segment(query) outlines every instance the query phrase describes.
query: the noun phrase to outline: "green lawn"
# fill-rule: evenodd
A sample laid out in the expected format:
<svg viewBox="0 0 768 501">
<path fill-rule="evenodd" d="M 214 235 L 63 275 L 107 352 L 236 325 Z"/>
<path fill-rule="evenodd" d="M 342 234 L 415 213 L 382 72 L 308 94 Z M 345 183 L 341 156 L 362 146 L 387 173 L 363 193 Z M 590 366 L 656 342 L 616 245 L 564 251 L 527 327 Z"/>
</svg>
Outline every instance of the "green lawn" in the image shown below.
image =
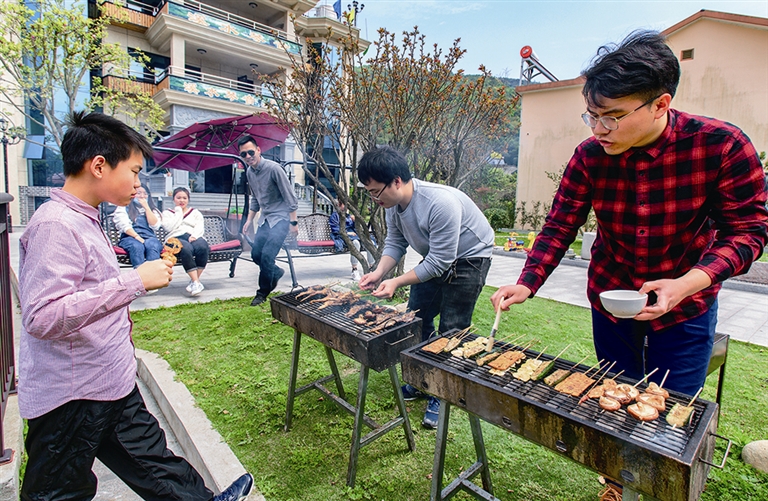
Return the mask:
<svg viewBox="0 0 768 501">
<path fill-rule="evenodd" d="M 419 427 L 425 401 L 408 403 L 418 448 L 409 453 L 401 429 L 392 432 L 360 451 L 356 488 L 348 489 L 345 482 L 353 418 L 313 391 L 296 397 L 293 426 L 289 434 L 282 431 L 285 409 L 293 331 L 272 319 L 268 305 L 250 308 L 249 297 L 232 300 L 134 312 L 134 337 L 137 347 L 158 353 L 168 361 L 246 468 L 253 473 L 259 488 L 268 500 L 425 500 L 429 495 L 435 433 Z M 712 470 L 702 501 L 768 500 L 768 475 L 758 473 L 739 459 L 744 444 L 766 438 L 768 355 L 765 348 L 732 341 L 729 354 L 724 401 L 719 432 L 735 441 L 724 471 Z M 539 500 L 594 501 L 599 488 L 596 474 L 564 458 L 491 425 L 482 424 L 497 498 L 507 501 Z M 541 340 L 539 347 L 552 354 L 572 343 L 565 356 L 573 361 L 593 354 L 590 331 L 590 314 L 584 309 L 535 297 L 502 317 L 500 337 L 516 333 Z M 464 412 L 452 413 L 446 464 L 446 481 L 473 462 L 473 444 Z M 387 373 L 371 373 L 366 411 L 381 423 L 396 415 Z M 303 384 L 329 373 L 322 345 L 304 336 L 298 383 Z M 488 298 L 494 288 L 486 288 L 475 312 L 475 324 L 481 332 L 489 331 L 494 317 Z M 337 358 L 349 399 L 354 403 L 358 365 L 340 354 Z M 702 397 L 714 401 L 716 382 L 714 374 L 708 381 Z M 720 441 L 714 459 L 721 459 L 725 447 Z M 472 499 L 461 492 L 455 499 Z"/>
</svg>

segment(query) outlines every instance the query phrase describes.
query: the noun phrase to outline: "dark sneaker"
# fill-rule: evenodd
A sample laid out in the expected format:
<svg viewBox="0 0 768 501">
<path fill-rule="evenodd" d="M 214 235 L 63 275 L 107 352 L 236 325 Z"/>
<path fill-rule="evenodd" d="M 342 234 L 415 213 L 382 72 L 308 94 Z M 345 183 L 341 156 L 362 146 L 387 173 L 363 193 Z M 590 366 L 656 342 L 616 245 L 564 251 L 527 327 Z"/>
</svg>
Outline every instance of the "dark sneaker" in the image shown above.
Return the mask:
<svg viewBox="0 0 768 501">
<path fill-rule="evenodd" d="M 253 483 L 253 478 L 250 473 L 246 473 L 233 482 L 228 488 L 213 498 L 212 501 L 239 501 L 245 498 L 250 493 Z"/>
<path fill-rule="evenodd" d="M 261 295 L 257 294 L 254 298 L 251 303 L 251 306 L 257 306 L 265 302 L 267 298 Z"/>
<path fill-rule="evenodd" d="M 422 392 L 418 389 L 407 383 L 403 385 L 402 384 L 401 388 L 404 400 L 406 401 L 410 401 L 422 398 L 426 398 L 427 395 Z"/>
<path fill-rule="evenodd" d="M 422 421 L 422 427 L 429 429 L 436 429 L 438 425 L 438 421 L 440 405 L 440 400 L 435 397 L 430 396 L 428 401 L 427 408 L 425 412 L 424 417 Z"/>
</svg>

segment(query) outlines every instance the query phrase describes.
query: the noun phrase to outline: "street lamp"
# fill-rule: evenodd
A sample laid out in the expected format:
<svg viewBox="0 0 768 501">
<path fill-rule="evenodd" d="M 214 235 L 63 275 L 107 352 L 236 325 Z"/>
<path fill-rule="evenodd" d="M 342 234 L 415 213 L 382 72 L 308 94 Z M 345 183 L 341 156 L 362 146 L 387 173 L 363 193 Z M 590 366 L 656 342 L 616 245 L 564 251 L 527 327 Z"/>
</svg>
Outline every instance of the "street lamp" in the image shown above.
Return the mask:
<svg viewBox="0 0 768 501">
<path fill-rule="evenodd" d="M 4 176 L 5 192 L 9 194 L 9 174 L 8 145 L 16 145 L 22 138 L 15 133 L 8 134 L 9 122 L 0 116 L 0 142 L 2 142 L 3 148 L 4 170 Z M 10 234 L 12 231 L 12 219 L 10 211 L 7 212 L 7 230 Z"/>
<path fill-rule="evenodd" d="M 364 10 L 365 5 L 361 3 L 357 3 L 359 2 L 357 0 L 353 0 L 351 4 L 348 4 L 348 11 L 351 12 L 354 10 L 355 15 L 353 19 L 354 27 L 355 25 L 356 27 L 357 23 L 358 14 Z"/>
</svg>

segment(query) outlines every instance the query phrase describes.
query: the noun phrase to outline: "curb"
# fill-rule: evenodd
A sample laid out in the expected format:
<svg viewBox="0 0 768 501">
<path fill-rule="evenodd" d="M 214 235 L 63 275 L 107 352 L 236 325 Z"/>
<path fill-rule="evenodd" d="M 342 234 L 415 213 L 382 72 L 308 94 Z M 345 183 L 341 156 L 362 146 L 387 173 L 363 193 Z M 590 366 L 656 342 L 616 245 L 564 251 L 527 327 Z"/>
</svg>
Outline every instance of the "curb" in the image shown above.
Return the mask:
<svg viewBox="0 0 768 501">
<path fill-rule="evenodd" d="M 768 295 L 768 285 L 744 281 L 736 278 L 726 280 L 722 284 L 722 288 L 727 289 L 766 295 Z M 493 255 L 522 259 L 526 259 L 527 254 L 523 252 L 513 251 L 505 251 L 499 248 L 493 248 Z M 588 268 L 589 264 L 588 260 L 581 259 L 579 256 L 574 258 L 565 258 L 561 260 L 560 264 L 571 266 L 575 266 L 583 268 Z"/>
<path fill-rule="evenodd" d="M 1 466 L 0 467 L 0 500 L 10 500 L 19 499 L 20 487 L 20 467 L 22 454 L 24 450 L 23 439 L 23 422 L 19 413 L 18 400 L 16 395 L 10 395 L 6 403 L 2 429 L 4 434 L 4 445 L 6 449 L 12 449 L 13 453 L 11 461 Z"/>
<path fill-rule="evenodd" d="M 194 398 L 184 384 L 175 380 L 175 374 L 167 362 L 154 353 L 136 349 L 139 378 L 147 385 L 184 452 L 184 457 L 198 470 L 208 487 L 217 492 L 226 488 L 237 478 L 247 472 L 218 432 L 214 430 L 204 412 L 196 406 Z M 248 501 L 265 501 L 264 495 L 256 491 L 258 487 L 254 485 L 253 492 L 247 497 Z"/>
</svg>

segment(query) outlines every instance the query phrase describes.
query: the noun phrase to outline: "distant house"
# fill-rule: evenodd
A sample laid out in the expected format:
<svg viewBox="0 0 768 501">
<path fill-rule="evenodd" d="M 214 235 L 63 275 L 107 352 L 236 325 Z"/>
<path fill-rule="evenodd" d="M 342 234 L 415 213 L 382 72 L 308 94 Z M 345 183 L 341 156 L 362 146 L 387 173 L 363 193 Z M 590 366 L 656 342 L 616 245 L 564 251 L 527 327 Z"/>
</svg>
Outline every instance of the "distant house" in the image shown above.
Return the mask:
<svg viewBox="0 0 768 501">
<path fill-rule="evenodd" d="M 702 10 L 662 32 L 681 63 L 681 81 L 671 106 L 686 112 L 713 117 L 733 123 L 746 132 L 759 152 L 768 150 L 768 19 L 706 10 Z M 580 78 L 547 83 L 519 86 L 515 89 L 522 97 L 517 197 L 519 202 L 551 201 L 554 187 L 545 172 L 558 172 L 569 160 L 576 146 L 591 135 L 591 131 L 583 123 L 580 116 L 586 109 L 581 93 L 584 79 Z"/>
</svg>

